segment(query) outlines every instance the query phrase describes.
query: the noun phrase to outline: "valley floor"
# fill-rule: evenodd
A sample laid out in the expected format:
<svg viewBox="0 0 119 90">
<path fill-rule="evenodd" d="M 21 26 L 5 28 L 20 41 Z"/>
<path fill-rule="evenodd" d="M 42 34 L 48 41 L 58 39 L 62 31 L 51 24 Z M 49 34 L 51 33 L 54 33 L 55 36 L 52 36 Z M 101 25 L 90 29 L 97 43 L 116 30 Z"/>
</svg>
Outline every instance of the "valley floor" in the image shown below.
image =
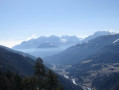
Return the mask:
<svg viewBox="0 0 119 90">
<path fill-rule="evenodd" d="M 53 65 L 53 67 L 51 69 L 59 74 L 63 76 L 67 79 L 71 80 L 73 83 L 74 84 L 80 86 L 82 86 L 80 87 L 84 90 L 92 90 L 91 87 L 83 86 L 85 85 L 78 84 L 78 82 L 77 82 L 75 77 L 70 77 L 68 76 L 69 72 L 64 71 L 72 66 L 70 65 L 61 66 L 59 65 Z"/>
</svg>

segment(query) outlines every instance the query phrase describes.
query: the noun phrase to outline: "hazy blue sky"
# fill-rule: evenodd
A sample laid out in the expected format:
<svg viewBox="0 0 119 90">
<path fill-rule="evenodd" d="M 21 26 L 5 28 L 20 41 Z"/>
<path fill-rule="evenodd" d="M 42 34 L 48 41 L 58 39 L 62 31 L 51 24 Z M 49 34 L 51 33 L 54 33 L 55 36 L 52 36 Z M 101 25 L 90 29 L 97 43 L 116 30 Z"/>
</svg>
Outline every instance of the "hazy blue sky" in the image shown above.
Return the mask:
<svg viewBox="0 0 119 90">
<path fill-rule="evenodd" d="M 0 44 L 5 43 L 6 43 L 10 44 L 10 40 L 12 44 L 19 41 L 26 40 L 32 36 L 32 37 L 36 37 L 35 35 L 39 36 L 44 35 L 66 35 L 64 34 L 71 35 L 75 34 L 73 35 L 83 36 L 88 35 L 100 30 L 110 30 L 119 31 L 119 0 L 0 0 Z M 9 43 L 7 42 L 5 41 L 9 41 Z"/>
</svg>

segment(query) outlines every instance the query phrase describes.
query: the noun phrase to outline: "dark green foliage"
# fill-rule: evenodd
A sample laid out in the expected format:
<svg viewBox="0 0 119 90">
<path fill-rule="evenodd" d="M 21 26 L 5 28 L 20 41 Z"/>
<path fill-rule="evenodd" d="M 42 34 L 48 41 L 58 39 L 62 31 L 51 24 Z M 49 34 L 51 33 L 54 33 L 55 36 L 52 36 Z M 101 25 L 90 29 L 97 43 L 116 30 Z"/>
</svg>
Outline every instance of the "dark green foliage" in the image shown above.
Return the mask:
<svg viewBox="0 0 119 90">
<path fill-rule="evenodd" d="M 46 87 L 50 89 L 48 90 L 53 90 L 51 89 L 55 90 L 55 88 L 56 88 L 58 84 L 58 80 L 56 75 L 51 71 L 53 70 L 49 70 L 47 77 L 49 78 L 47 79 L 48 87 Z"/>
<path fill-rule="evenodd" d="M 52 70 L 50 70 L 46 72 L 45 67 L 44 67 L 42 59 L 38 58 L 36 61 L 36 63 L 34 67 L 35 67 L 34 70 L 35 70 L 34 75 L 35 76 L 32 76 L 22 77 L 14 73 L 9 71 L 5 72 L 4 73 L 0 72 L 0 90 L 43 90 L 41 89 L 50 90 L 63 90 L 63 88 L 59 83 L 58 79 L 55 73 L 52 72 Z"/>
<path fill-rule="evenodd" d="M 44 76 L 45 74 L 45 68 L 43 64 L 43 60 L 40 58 L 39 57 L 36 61 L 36 63 L 34 67 L 34 74 L 36 77 L 41 76 L 39 78 Z"/>
<path fill-rule="evenodd" d="M 0 90 L 22 90 L 21 85 L 22 77 L 20 77 L 20 76 L 9 71 L 5 73 L 1 72 L 0 73 Z"/>
<path fill-rule="evenodd" d="M 22 85 L 22 89 L 25 90 L 37 90 L 37 88 L 38 84 L 37 86 L 38 81 L 36 77 L 26 77 L 22 80 L 22 84 L 20 85 Z"/>
<path fill-rule="evenodd" d="M 34 76 L 29 77 L 25 77 L 22 82 L 22 89 L 25 90 L 43 90 L 41 89 L 50 90 L 63 90 L 63 88 L 59 83 L 58 79 L 55 73 L 52 72 L 52 70 L 46 71 L 44 66 L 43 63 L 42 59 L 40 58 L 39 57 L 36 61 L 36 63 L 34 67 Z"/>
</svg>

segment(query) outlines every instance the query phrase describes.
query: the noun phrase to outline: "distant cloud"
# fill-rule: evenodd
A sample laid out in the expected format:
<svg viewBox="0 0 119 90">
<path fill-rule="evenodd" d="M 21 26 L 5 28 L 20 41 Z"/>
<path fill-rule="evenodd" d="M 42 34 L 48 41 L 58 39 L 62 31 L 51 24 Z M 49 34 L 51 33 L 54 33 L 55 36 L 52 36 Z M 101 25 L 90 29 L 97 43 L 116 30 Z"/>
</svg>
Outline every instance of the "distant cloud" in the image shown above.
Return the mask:
<svg viewBox="0 0 119 90">
<path fill-rule="evenodd" d="M 0 45 L 3 45 L 10 48 L 14 46 L 15 45 L 19 44 L 24 40 L 18 40 L 16 41 L 10 40 L 8 41 L 0 41 Z"/>
<path fill-rule="evenodd" d="M 18 44 L 19 44 L 24 41 L 27 41 L 33 38 L 37 38 L 37 36 L 38 35 L 34 34 L 29 37 L 23 40 L 24 39 L 20 40 L 13 40 L 13 39 L 6 41 L 0 41 L 0 45 L 3 45 L 10 48 Z"/>
<path fill-rule="evenodd" d="M 119 33 L 119 30 L 109 29 L 110 30 L 106 30 L 112 33 L 113 34 Z"/>
<path fill-rule="evenodd" d="M 28 40 L 35 38 L 38 38 L 36 34 L 34 34 L 32 35 L 25 40 Z"/>
<path fill-rule="evenodd" d="M 65 39 L 59 39 L 62 40 L 60 41 L 64 43 L 68 41 Z"/>
<path fill-rule="evenodd" d="M 83 39 L 89 36 L 90 35 L 80 35 L 76 37 L 81 38 Z"/>
</svg>

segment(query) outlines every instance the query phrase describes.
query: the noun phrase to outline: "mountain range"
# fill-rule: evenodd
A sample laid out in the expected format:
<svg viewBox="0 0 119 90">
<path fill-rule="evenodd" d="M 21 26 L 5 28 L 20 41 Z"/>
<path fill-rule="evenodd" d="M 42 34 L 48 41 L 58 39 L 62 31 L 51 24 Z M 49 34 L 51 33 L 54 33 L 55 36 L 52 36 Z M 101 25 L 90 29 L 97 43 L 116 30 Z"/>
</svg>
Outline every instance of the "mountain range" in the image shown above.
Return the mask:
<svg viewBox="0 0 119 90">
<path fill-rule="evenodd" d="M 92 35 L 90 35 L 82 40 L 82 44 L 84 42 L 86 42 L 97 37 L 107 35 L 114 34 L 116 32 L 104 31 L 98 31 L 96 32 Z"/>
<path fill-rule="evenodd" d="M 98 37 L 88 41 L 89 42 L 83 42 L 85 43 L 78 44 L 74 46 L 70 47 L 64 51 L 56 55 L 45 58 L 45 60 L 53 64 L 59 64 L 63 65 L 61 64 L 66 65 L 64 64 L 68 65 L 71 65 L 79 62 L 87 57 L 92 55 L 102 48 L 103 47 L 108 45 L 112 45 L 114 41 L 118 39 L 119 38 L 119 34 L 113 34 L 111 35 L 107 35 Z"/>
<path fill-rule="evenodd" d="M 32 55 L 37 57 L 41 57 L 43 58 L 48 56 L 52 56 L 57 54 L 63 51 L 69 47 L 74 46 L 74 45 L 86 42 L 92 39 L 100 36 L 112 34 L 111 32 L 107 31 L 100 31 L 96 32 L 92 35 L 89 36 L 84 39 L 80 38 L 76 36 L 70 36 L 66 35 L 59 37 L 60 36 L 55 36 L 53 35 L 48 37 L 44 36 L 42 36 L 36 39 L 32 39 L 27 41 L 24 41 L 20 44 L 13 47 L 12 49 L 20 51 L 31 54 Z"/>
<path fill-rule="evenodd" d="M 67 47 L 72 46 L 79 43 L 84 42 L 86 42 L 92 39 L 100 36 L 107 35 L 111 34 L 111 32 L 107 31 L 98 31 L 94 33 L 94 34 L 87 37 L 85 39 L 79 38 L 76 36 L 71 36 L 65 35 L 60 37 L 58 36 L 53 35 L 48 37 L 44 36 L 40 36 L 40 37 L 36 39 L 32 39 L 27 41 L 24 41 L 20 44 L 13 47 L 11 48 L 16 49 L 24 49 L 39 48 L 52 48 L 63 47 Z"/>
<path fill-rule="evenodd" d="M 29 49 L 34 48 L 54 48 L 63 47 L 67 47 L 73 45 L 74 45 L 80 42 L 81 38 L 79 38 L 75 36 L 69 36 L 67 35 L 59 37 L 60 36 L 51 35 L 53 36 L 45 37 L 47 36 L 42 36 L 36 39 L 32 39 L 27 41 L 22 42 L 20 45 L 17 45 L 12 48 L 17 49 L 28 49 L 31 48 Z"/>
</svg>

